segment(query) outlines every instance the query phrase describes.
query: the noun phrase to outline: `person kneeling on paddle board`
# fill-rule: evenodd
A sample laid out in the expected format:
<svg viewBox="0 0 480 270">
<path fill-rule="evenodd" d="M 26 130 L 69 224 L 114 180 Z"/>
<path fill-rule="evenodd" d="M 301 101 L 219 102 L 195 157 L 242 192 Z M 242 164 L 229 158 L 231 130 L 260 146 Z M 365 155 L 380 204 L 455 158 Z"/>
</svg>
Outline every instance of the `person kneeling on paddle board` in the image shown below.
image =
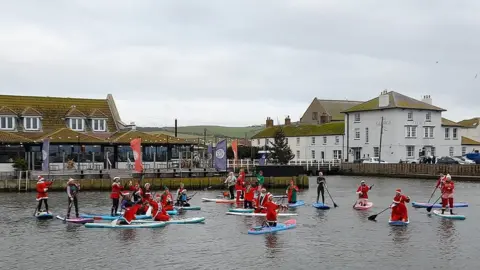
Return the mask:
<svg viewBox="0 0 480 270">
<path fill-rule="evenodd" d="M 319 176 L 317 178 L 317 198 L 316 202 L 318 203 L 320 195 L 321 193 L 322 200 L 323 205 L 325 203 L 324 199 L 324 195 L 326 183 L 326 181 L 324 177 L 322 172 L 319 172 Z"/>
<path fill-rule="evenodd" d="M 181 194 L 180 195 L 179 199 L 178 197 L 179 202 L 178 205 L 182 207 L 188 207 L 191 205 L 188 202 L 189 198 L 187 196 L 187 190 L 185 189 L 183 189 Z"/>
<path fill-rule="evenodd" d="M 152 196 L 151 191 L 151 185 L 150 183 L 146 183 L 144 186 L 144 189 L 142 191 L 142 199 L 149 201 L 152 197 L 150 196 Z"/>
<path fill-rule="evenodd" d="M 38 180 L 36 185 L 36 189 L 37 193 L 36 199 L 38 202 L 37 211 L 41 213 L 42 202 L 44 202 L 46 212 L 49 213 L 48 208 L 48 192 L 47 194 L 48 189 L 52 184 L 54 182 L 50 181 L 45 181 L 45 180 L 42 176 L 38 176 Z"/>
<path fill-rule="evenodd" d="M 299 189 L 298 188 L 295 184 L 293 178 L 290 182 L 290 184 L 286 191 L 286 192 L 288 199 L 288 203 L 291 204 L 295 204 L 297 201 L 297 193 Z"/>
<path fill-rule="evenodd" d="M 119 183 L 120 177 L 114 177 L 112 185 L 111 193 L 110 197 L 112 200 L 111 216 L 116 216 L 118 212 L 118 208 L 119 206 L 121 193 L 123 188 L 120 183 L 120 181 Z"/>
<path fill-rule="evenodd" d="M 264 208 L 265 204 L 266 203 L 267 203 L 270 197 L 274 198 L 273 197 L 269 192 L 268 194 L 265 188 L 262 188 L 261 193 L 257 198 L 256 204 L 255 202 L 256 207 L 254 212 L 257 213 L 266 213 L 266 209 Z"/>
<path fill-rule="evenodd" d="M 168 221 L 170 220 L 170 216 L 168 214 L 162 206 L 160 197 L 156 197 L 153 201 L 153 199 L 149 202 L 152 207 L 152 219 L 156 221 Z"/>
<path fill-rule="evenodd" d="M 127 202 L 125 211 L 122 217 L 118 220 L 118 224 L 120 225 L 124 225 L 131 224 L 132 220 L 136 219 L 136 214 L 139 209 L 146 205 L 148 205 L 148 202 L 143 202 L 140 200 L 136 202 Z"/>
<path fill-rule="evenodd" d="M 264 207 L 266 208 L 266 221 L 268 226 L 271 227 L 276 227 L 277 223 L 277 220 L 278 210 L 282 208 L 287 208 L 287 206 L 279 205 L 274 202 L 273 201 L 273 196 L 271 196 L 268 198 L 268 202 L 266 202 Z"/>
<path fill-rule="evenodd" d="M 362 206 L 366 206 L 368 202 L 368 192 L 373 186 L 373 185 L 369 187 L 368 185 L 367 187 L 365 180 L 364 182 L 362 179 L 361 184 L 358 188 L 356 194 L 357 194 L 359 198 L 356 203 Z"/>
<path fill-rule="evenodd" d="M 170 211 L 174 210 L 173 204 L 172 201 L 173 201 L 171 193 L 169 191 L 168 187 L 165 186 L 164 188 L 164 192 L 161 196 L 161 202 L 166 211 Z"/>
<path fill-rule="evenodd" d="M 402 194 L 401 189 L 396 189 L 396 194 L 394 198 L 393 197 L 393 202 L 390 208 L 392 209 L 390 221 L 400 221 L 407 222 L 408 220 L 408 213 L 407 208 L 405 204 L 410 202 L 410 198 L 409 197 Z"/>
<path fill-rule="evenodd" d="M 183 193 L 184 189 L 185 191 L 184 184 L 182 183 L 180 183 L 180 186 L 176 193 L 176 197 L 177 199 L 175 205 L 177 206 L 181 206 L 181 197 Z"/>
<path fill-rule="evenodd" d="M 244 198 L 244 208 L 247 209 L 253 209 L 253 202 L 255 194 L 255 190 L 251 185 L 247 185 L 247 186 L 244 192 L 245 193 Z"/>
<path fill-rule="evenodd" d="M 68 197 L 68 204 L 67 217 L 65 218 L 69 219 L 71 210 L 73 204 L 75 208 L 76 218 L 79 218 L 78 200 L 77 195 L 80 189 L 80 184 L 76 183 L 74 179 L 70 178 L 67 183 L 67 186 L 66 190 Z"/>
<path fill-rule="evenodd" d="M 441 190 L 442 192 L 442 197 L 441 195 L 442 201 L 442 215 L 445 212 L 447 204 L 449 205 L 451 215 L 454 215 L 453 211 L 454 203 L 454 199 L 453 195 L 454 191 L 454 184 L 449 174 L 447 174 L 446 178 L 445 176 L 445 181 L 443 185 Z"/>
</svg>

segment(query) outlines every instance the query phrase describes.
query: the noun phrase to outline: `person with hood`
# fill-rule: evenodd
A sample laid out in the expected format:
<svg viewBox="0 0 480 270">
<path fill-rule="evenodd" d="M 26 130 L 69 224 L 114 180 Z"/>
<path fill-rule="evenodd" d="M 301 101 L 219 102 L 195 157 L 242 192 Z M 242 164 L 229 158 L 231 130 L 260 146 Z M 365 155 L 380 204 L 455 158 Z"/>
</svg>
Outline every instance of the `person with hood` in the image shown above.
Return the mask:
<svg viewBox="0 0 480 270">
<path fill-rule="evenodd" d="M 407 196 L 402 194 L 402 193 L 401 189 L 396 189 L 396 193 L 391 206 L 389 207 L 393 210 L 391 212 L 391 216 L 390 220 L 393 221 L 399 221 L 408 222 L 408 213 L 407 208 L 405 203 L 409 203 L 411 199 Z"/>
<path fill-rule="evenodd" d="M 170 211 L 174 210 L 173 203 L 173 199 L 171 193 L 169 192 L 169 188 L 165 186 L 163 194 L 161 195 L 161 199 L 162 207 L 166 208 L 165 209 L 165 211 Z"/>
<path fill-rule="evenodd" d="M 450 175 L 448 173 L 445 177 L 445 181 L 442 186 L 441 188 L 442 194 L 441 198 L 442 200 L 442 215 L 445 212 L 447 204 L 449 205 L 451 215 L 454 215 L 453 211 L 454 203 L 454 191 L 455 187 Z"/>
<path fill-rule="evenodd" d="M 366 206 L 368 202 L 368 192 L 372 189 L 373 185 L 369 187 L 364 180 L 362 180 L 360 185 L 357 189 L 356 193 L 358 196 L 357 204 L 361 206 Z"/>
<path fill-rule="evenodd" d="M 72 206 L 72 203 L 75 208 L 76 219 L 77 218 L 79 218 L 78 200 L 77 196 L 80 189 L 80 185 L 72 178 L 70 178 L 67 183 L 66 192 L 68 196 L 68 204 L 67 217 L 65 218 L 69 219 Z"/>
<path fill-rule="evenodd" d="M 235 199 L 235 187 L 237 179 L 234 174 L 234 172 L 229 172 L 229 174 L 224 183 L 226 184 L 229 190 L 230 199 L 233 200 Z"/>
<path fill-rule="evenodd" d="M 52 184 L 54 182 L 50 181 L 45 181 L 45 180 L 42 176 L 38 176 L 38 180 L 36 185 L 36 189 L 37 193 L 36 200 L 38 201 L 37 212 L 41 212 L 42 203 L 44 203 L 46 212 L 49 213 L 48 204 L 48 194 L 47 192 L 49 188 Z"/>
<path fill-rule="evenodd" d="M 118 215 L 118 210 L 120 199 L 121 195 L 122 197 L 122 192 L 123 188 L 120 183 L 120 177 L 114 177 L 112 185 L 110 197 L 112 200 L 111 216 L 115 216 Z"/>
</svg>

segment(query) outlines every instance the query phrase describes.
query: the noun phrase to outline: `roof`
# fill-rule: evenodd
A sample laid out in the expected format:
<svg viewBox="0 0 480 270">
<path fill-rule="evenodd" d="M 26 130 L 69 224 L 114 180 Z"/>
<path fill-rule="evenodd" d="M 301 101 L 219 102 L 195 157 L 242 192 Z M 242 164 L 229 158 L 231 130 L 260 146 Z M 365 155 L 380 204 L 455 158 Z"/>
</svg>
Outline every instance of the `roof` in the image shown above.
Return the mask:
<svg viewBox="0 0 480 270">
<path fill-rule="evenodd" d="M 480 142 L 474 140 L 467 137 L 462 136 L 461 139 L 461 145 L 480 145 Z"/>
<path fill-rule="evenodd" d="M 17 113 L 8 107 L 7 106 L 3 106 L 1 107 L 0 108 L 0 115 L 17 115 Z"/>
<path fill-rule="evenodd" d="M 441 125 L 444 126 L 460 127 L 461 127 L 463 126 L 455 122 L 448 119 L 442 117 L 442 120 Z"/>
<path fill-rule="evenodd" d="M 429 104 L 412 98 L 393 91 L 385 93 L 389 96 L 389 105 L 385 107 L 379 107 L 379 97 L 370 100 L 355 106 L 343 111 L 345 113 L 368 111 L 380 110 L 387 109 L 396 109 L 394 108 L 405 109 L 427 110 L 436 111 L 446 111 L 446 110 Z"/>
<path fill-rule="evenodd" d="M 46 133 L 50 133 L 62 128 L 67 127 L 65 119 L 67 114 L 73 117 L 74 116 L 88 115 L 95 111 L 99 111 L 107 116 L 107 124 L 108 132 L 113 132 L 117 131 L 116 124 L 109 106 L 108 99 L 102 99 L 69 98 L 57 97 L 25 96 L 7 95 L 0 95 L 0 104 L 4 105 L 3 110 L 10 110 L 14 111 L 16 115 L 21 116 L 25 110 L 32 111 L 34 110 L 42 115 L 42 131 Z M 3 111 L 0 108 L 0 113 Z"/>
<path fill-rule="evenodd" d="M 32 140 L 11 132 L 0 131 L 0 142 L 1 144 L 6 143 L 25 143 L 32 142 Z"/>
<path fill-rule="evenodd" d="M 286 137 L 292 137 L 315 136 L 340 135 L 343 135 L 345 130 L 345 126 L 344 122 L 331 122 L 326 124 L 318 125 L 305 124 L 295 125 L 286 125 L 280 127 L 282 127 Z M 253 139 L 264 138 L 273 138 L 275 133 L 280 126 L 275 126 L 273 127 L 267 128 L 259 132 L 251 138 Z"/>
<path fill-rule="evenodd" d="M 31 107 L 26 107 L 22 112 L 20 115 L 23 116 L 42 116 L 42 114 L 37 110 Z"/>
<path fill-rule="evenodd" d="M 477 117 L 475 118 L 463 120 L 457 123 L 463 127 L 468 128 L 476 128 L 480 123 L 480 117 Z"/>
<path fill-rule="evenodd" d="M 345 117 L 342 111 L 346 110 L 362 103 L 364 101 L 359 101 L 337 100 L 326 100 L 316 99 L 319 103 L 332 118 L 333 121 L 344 121 Z"/>
<path fill-rule="evenodd" d="M 173 137 L 162 134 L 153 134 L 140 131 L 136 130 L 129 130 L 127 131 L 120 131 L 113 134 L 108 140 L 113 143 L 120 144 L 129 144 L 132 139 L 138 138 L 142 138 L 142 144 L 154 143 L 184 144 L 188 142 L 183 139 Z"/>
<path fill-rule="evenodd" d="M 38 137 L 34 142 L 39 142 L 45 138 L 49 138 L 51 143 L 76 143 L 83 144 L 87 143 L 92 144 L 99 143 L 97 144 L 105 143 L 105 141 L 99 138 L 95 137 L 91 135 L 80 132 L 77 132 L 65 127 L 57 130 L 51 133 Z"/>
</svg>

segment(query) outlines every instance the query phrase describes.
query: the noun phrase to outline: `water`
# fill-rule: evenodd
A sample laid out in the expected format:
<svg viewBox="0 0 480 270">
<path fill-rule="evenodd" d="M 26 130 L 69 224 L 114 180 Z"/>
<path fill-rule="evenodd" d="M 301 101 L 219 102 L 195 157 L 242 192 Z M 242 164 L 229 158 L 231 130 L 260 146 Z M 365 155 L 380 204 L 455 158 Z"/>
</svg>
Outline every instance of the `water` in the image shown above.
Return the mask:
<svg viewBox="0 0 480 270">
<path fill-rule="evenodd" d="M 469 208 L 460 208 L 456 211 L 467 216 L 465 221 L 445 220 L 435 216 L 428 216 L 425 209 L 408 208 L 411 221 L 409 227 L 392 227 L 387 224 L 389 211 L 379 215 L 376 222 L 368 221 L 367 216 L 378 212 L 390 204 L 396 188 L 400 188 L 415 201 L 427 201 L 435 182 L 419 180 L 331 176 L 327 178 L 328 187 L 339 208 L 324 211 L 315 209 L 309 205 L 316 197 L 315 181 L 311 178 L 311 189 L 302 192 L 299 198 L 306 201 L 307 205 L 297 209 L 297 228 L 272 235 L 253 236 L 246 233 L 249 228 L 262 222 L 262 218 L 256 218 L 224 215 L 229 205 L 201 202 L 202 197 L 215 198 L 219 191 L 199 192 L 192 200 L 192 205 L 202 205 L 202 211 L 187 211 L 184 217 L 206 216 L 206 224 L 180 225 L 169 225 L 165 228 L 128 230 L 96 229 L 87 229 L 80 225 L 64 224 L 60 220 L 38 221 L 32 217 L 34 209 L 34 193 L 20 194 L 8 193 L 0 194 L 0 203 L 4 214 L 0 224 L 0 269 L 213 269 L 259 269 L 270 267 L 287 269 L 477 269 L 476 256 L 480 250 L 478 221 L 480 217 L 476 208 L 480 203 L 478 183 L 456 183 L 456 201 L 468 201 Z M 89 192 L 80 194 L 81 213 L 109 213 L 109 193 Z M 361 179 L 375 185 L 369 196 L 375 205 L 372 211 L 361 212 L 351 209 L 355 199 L 355 189 Z M 64 216 L 67 203 L 65 193 L 51 193 L 49 201 L 52 213 Z"/>
</svg>

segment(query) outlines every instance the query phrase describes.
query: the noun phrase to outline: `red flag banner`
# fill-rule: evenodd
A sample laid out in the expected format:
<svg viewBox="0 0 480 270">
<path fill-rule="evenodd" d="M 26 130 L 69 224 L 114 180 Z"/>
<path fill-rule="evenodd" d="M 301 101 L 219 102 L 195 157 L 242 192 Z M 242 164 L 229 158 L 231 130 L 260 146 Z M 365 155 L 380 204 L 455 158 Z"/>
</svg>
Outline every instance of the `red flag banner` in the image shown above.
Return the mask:
<svg viewBox="0 0 480 270">
<path fill-rule="evenodd" d="M 143 170 L 142 158 L 141 143 L 141 138 L 135 138 L 137 139 L 133 139 L 130 143 L 131 148 L 133 152 L 135 163 L 135 171 L 140 172 L 144 171 Z"/>
<path fill-rule="evenodd" d="M 234 159 L 237 160 L 238 158 L 238 139 L 233 141 L 232 142 L 232 150 L 234 154 Z"/>
</svg>

